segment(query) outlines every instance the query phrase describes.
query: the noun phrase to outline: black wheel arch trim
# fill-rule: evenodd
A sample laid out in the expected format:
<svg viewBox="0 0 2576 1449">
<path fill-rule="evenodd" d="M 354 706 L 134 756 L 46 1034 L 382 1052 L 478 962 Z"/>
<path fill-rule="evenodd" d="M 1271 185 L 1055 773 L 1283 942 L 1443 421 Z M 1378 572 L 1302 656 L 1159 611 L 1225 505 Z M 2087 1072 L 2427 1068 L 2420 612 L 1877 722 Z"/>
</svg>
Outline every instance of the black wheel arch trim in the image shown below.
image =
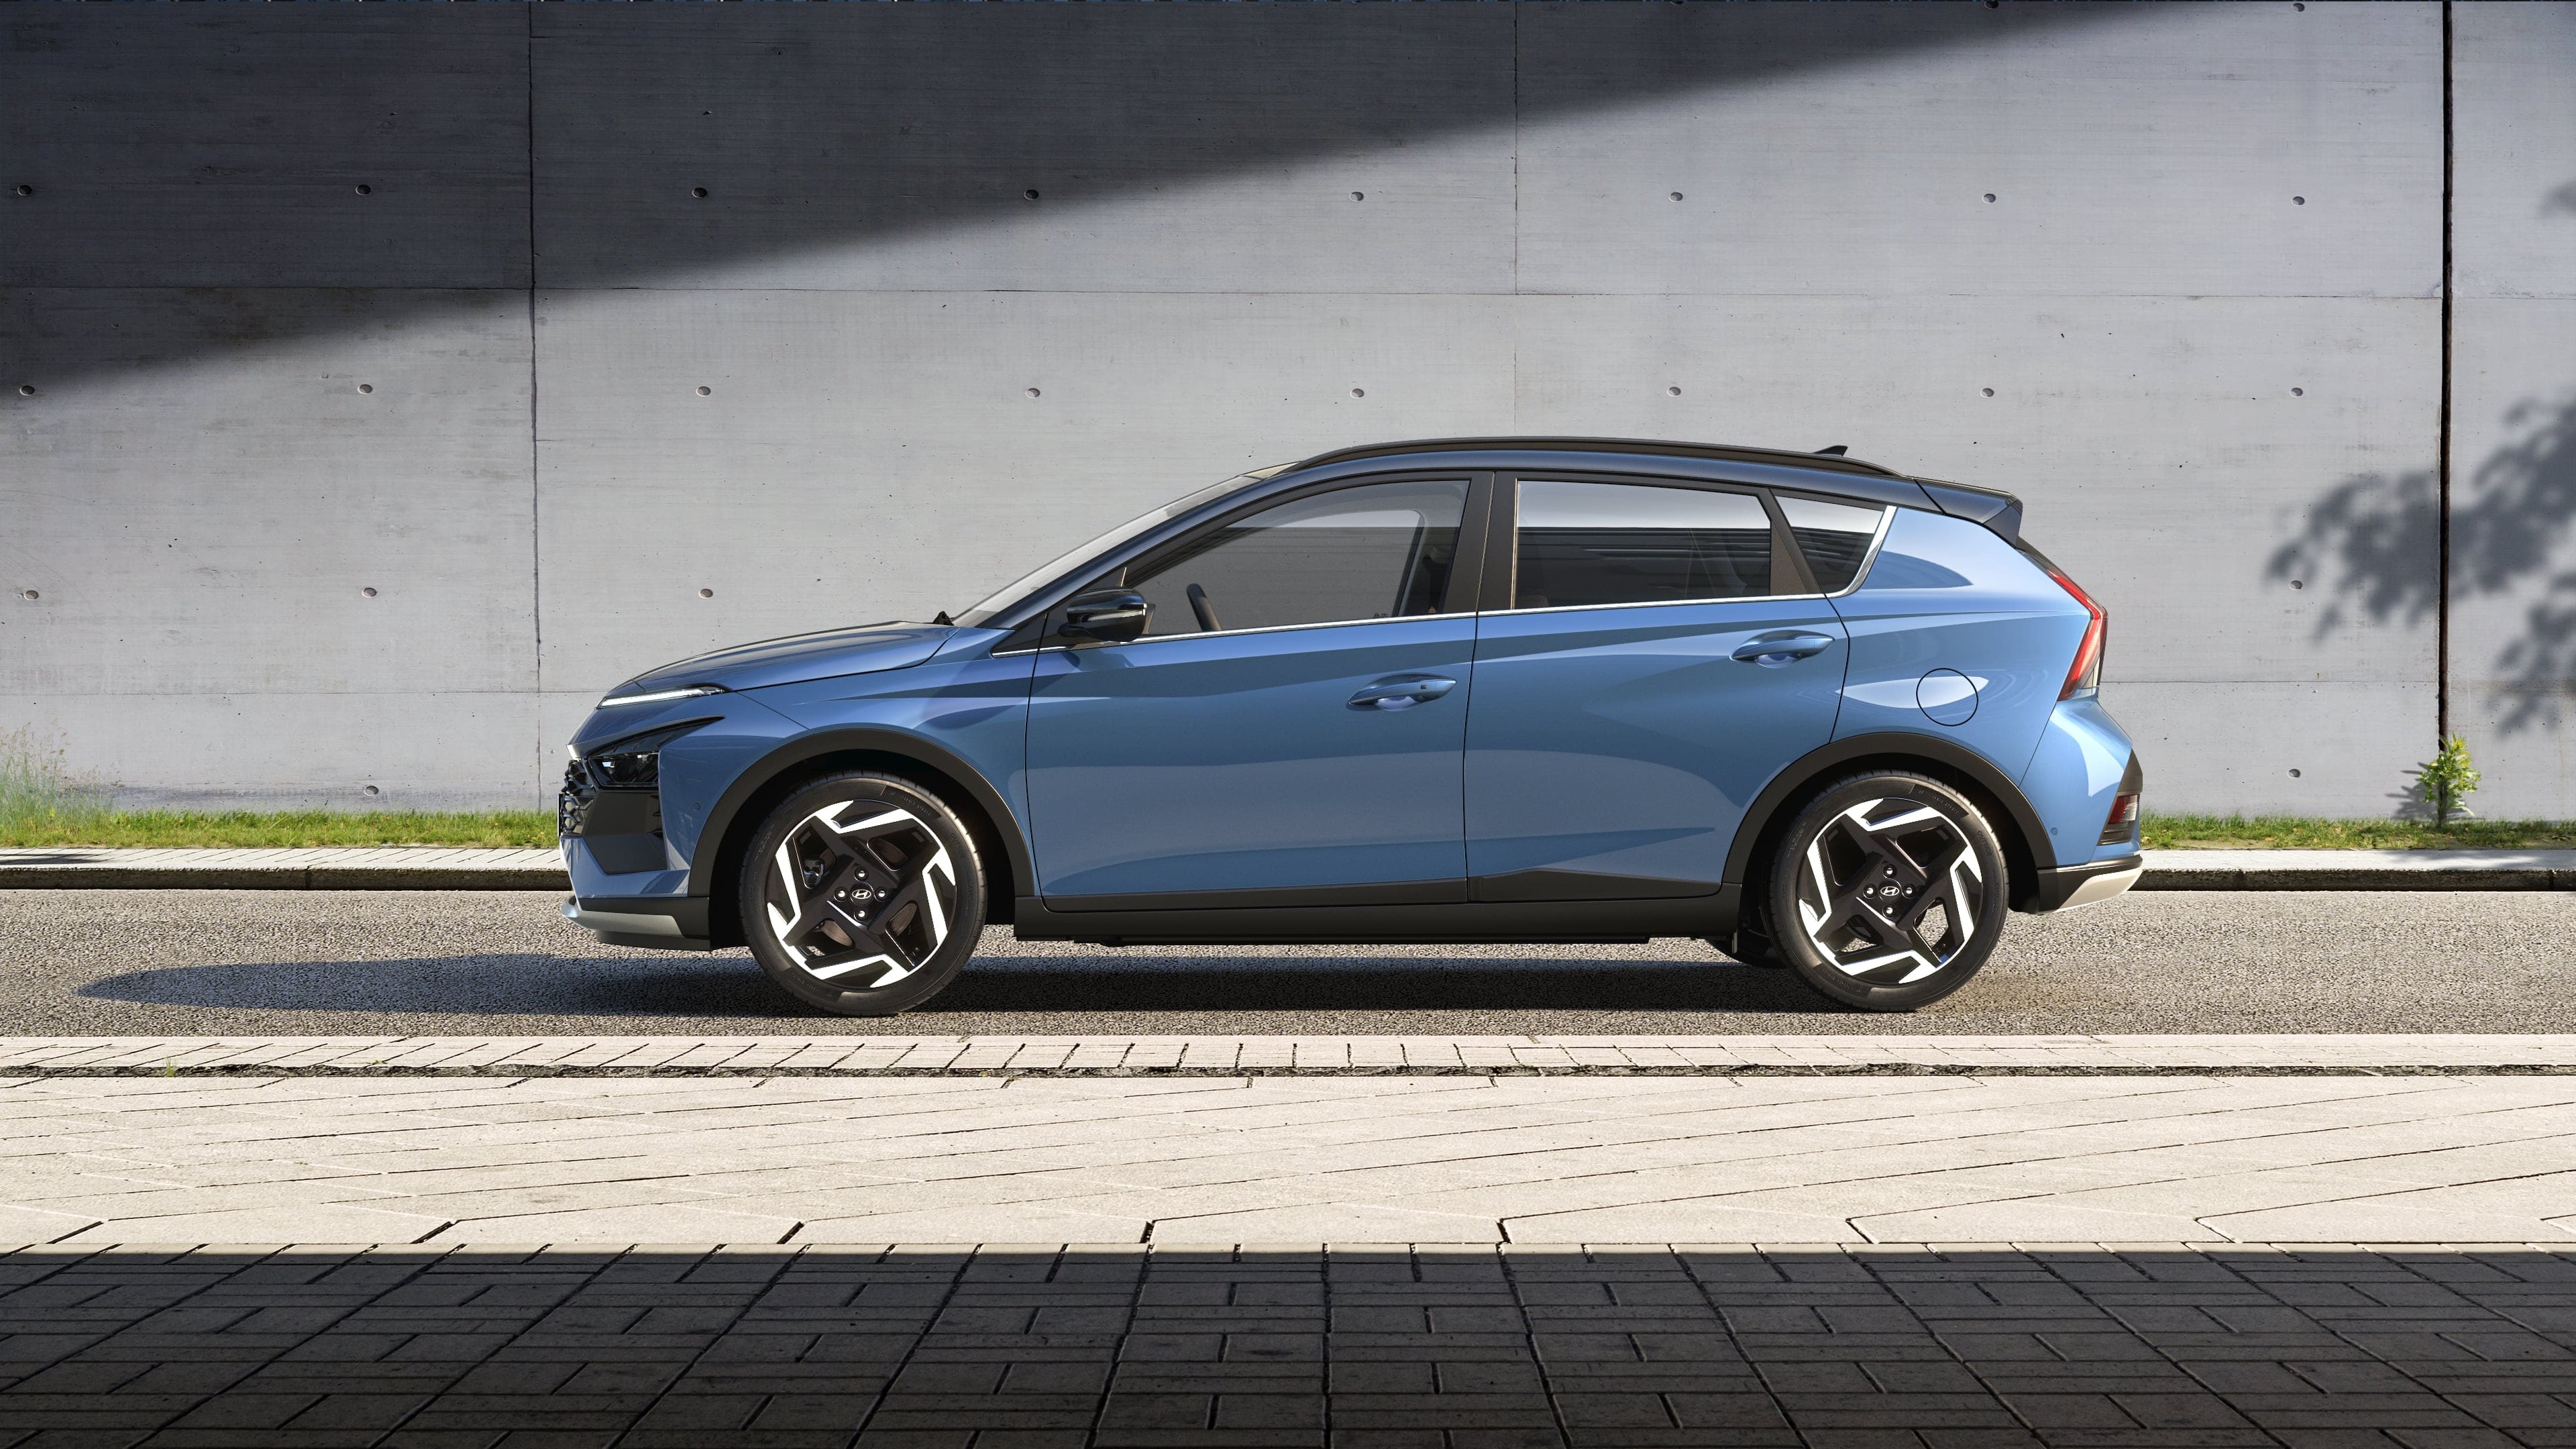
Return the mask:
<svg viewBox="0 0 2576 1449">
<path fill-rule="evenodd" d="M 721 857 L 744 806 L 787 775 L 823 757 L 850 752 L 892 756 L 911 761 L 965 792 L 986 818 L 1001 847 L 1010 878 L 988 884 L 987 901 L 1009 901 L 1035 880 L 1023 827 L 999 792 L 972 766 L 951 750 L 919 736 L 884 728 L 846 727 L 819 730 L 786 740 L 736 776 L 711 809 L 691 856 L 689 894 L 710 899 L 731 884 L 721 880 Z"/>
<path fill-rule="evenodd" d="M 1729 886 L 1744 886 L 1753 870 L 1757 846 L 1784 817 L 1785 808 L 1826 775 L 1865 759 L 1896 760 L 1909 757 L 1945 768 L 1971 780 L 2003 809 L 2013 833 L 2019 836 L 2033 872 L 2052 871 L 2058 864 L 2045 825 L 2018 786 L 1989 759 L 1946 738 L 1887 730 L 1835 740 L 1799 758 L 1777 774 L 1748 808 L 1727 856 L 1724 880 Z M 2036 883 L 2015 881 L 2016 897 Z"/>
</svg>

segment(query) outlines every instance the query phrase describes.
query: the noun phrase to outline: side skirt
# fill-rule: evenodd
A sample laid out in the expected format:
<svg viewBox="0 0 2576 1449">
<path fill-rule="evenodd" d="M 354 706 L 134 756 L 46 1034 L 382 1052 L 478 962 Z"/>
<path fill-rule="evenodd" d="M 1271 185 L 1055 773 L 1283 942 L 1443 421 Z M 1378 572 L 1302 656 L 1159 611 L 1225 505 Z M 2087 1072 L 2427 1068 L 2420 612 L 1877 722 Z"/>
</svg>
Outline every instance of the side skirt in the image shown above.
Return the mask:
<svg viewBox="0 0 2576 1449">
<path fill-rule="evenodd" d="M 1021 940 L 1062 940 L 1107 945 L 1148 944 L 1234 945 L 1314 944 L 1632 943 L 1659 937 L 1725 937 L 1734 931 L 1741 888 L 1729 885 L 1712 894 L 1682 899 L 1480 902 L 1423 904 L 1096 911 L 1059 911 L 1038 898 L 1022 897 L 1015 904 L 1015 931 Z"/>
</svg>

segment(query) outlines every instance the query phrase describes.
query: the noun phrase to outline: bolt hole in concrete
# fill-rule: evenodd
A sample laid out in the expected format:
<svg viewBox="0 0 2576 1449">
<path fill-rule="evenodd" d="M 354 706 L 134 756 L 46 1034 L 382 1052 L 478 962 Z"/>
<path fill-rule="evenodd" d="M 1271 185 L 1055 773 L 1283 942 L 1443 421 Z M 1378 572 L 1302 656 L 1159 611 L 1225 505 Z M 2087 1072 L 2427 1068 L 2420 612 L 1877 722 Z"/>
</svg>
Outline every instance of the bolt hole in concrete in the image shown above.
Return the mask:
<svg viewBox="0 0 2576 1449">
<path fill-rule="evenodd" d="M 34 189 L 32 185 L 24 184 L 19 184 L 14 189 L 16 196 L 27 197 L 34 195 Z"/>
<path fill-rule="evenodd" d="M 1670 386 L 1666 389 L 1668 396 L 1677 397 L 1682 396 L 1682 389 L 1677 386 Z"/>
<path fill-rule="evenodd" d="M 1684 193 L 1678 191 L 1674 191 L 1669 194 L 1672 201 L 1678 202 L 1684 200 Z"/>
<path fill-rule="evenodd" d="M 2294 579 L 2290 585 L 2294 591 L 2303 590 L 2304 586 L 2303 581 Z"/>
<path fill-rule="evenodd" d="M 371 384 L 362 383 L 357 386 L 357 391 L 362 394 L 371 394 L 374 390 Z"/>
<path fill-rule="evenodd" d="M 2294 196 L 2292 199 L 2295 205 L 2305 206 L 2306 202 L 2304 196 Z"/>
<path fill-rule="evenodd" d="M 2301 772 L 2298 768 L 2293 768 L 2288 771 L 2290 777 L 2294 779 L 2301 778 Z"/>
<path fill-rule="evenodd" d="M 1995 395 L 1993 388 L 1989 387 L 1982 389 L 1983 396 L 1991 398 Z"/>
<path fill-rule="evenodd" d="M 1984 201 L 1988 203 L 1993 203 L 1998 199 L 1995 193 L 1985 193 L 1983 196 Z"/>
<path fill-rule="evenodd" d="M 367 195 L 371 194 L 371 186 L 367 184 L 357 184 L 355 191 L 357 195 Z"/>
<path fill-rule="evenodd" d="M 1041 397 L 1041 390 L 1036 387 L 1030 387 L 1024 390 L 1027 397 L 1034 399 Z"/>
<path fill-rule="evenodd" d="M 1364 389 L 1355 387 L 1350 390 L 1350 395 L 1354 398 L 1364 398 L 1365 394 Z"/>
<path fill-rule="evenodd" d="M 1355 202 L 1365 201 L 1365 193 L 1360 191 L 1353 191 L 1350 195 Z"/>
<path fill-rule="evenodd" d="M 709 193 L 708 189 L 704 187 L 693 187 L 691 193 L 694 198 L 700 199 L 704 199 L 708 197 Z"/>
<path fill-rule="evenodd" d="M 1023 191 L 1024 199 L 1031 201 L 1035 201 L 1040 199 L 1040 192 L 1033 188 Z"/>
<path fill-rule="evenodd" d="M 705 397 L 711 395 L 711 388 L 707 386 L 698 386 L 695 390 L 697 396 Z"/>
<path fill-rule="evenodd" d="M 35 385 L 31 384 L 21 384 L 18 389 L 21 396 L 33 396 L 37 390 Z"/>
<path fill-rule="evenodd" d="M 380 788 L 371 784 L 362 787 L 362 793 L 368 797 L 376 797 L 380 795 Z"/>
<path fill-rule="evenodd" d="M 703 599 L 712 599 L 714 596 L 714 591 L 710 588 L 702 588 L 698 592 L 698 596 Z"/>
<path fill-rule="evenodd" d="M 29 601 L 37 601 L 40 597 L 39 591 L 32 589 L 22 590 L 22 597 Z"/>
<path fill-rule="evenodd" d="M 363 587 L 361 591 L 363 596 L 369 598 L 374 598 L 378 596 L 378 590 L 371 586 Z"/>
<path fill-rule="evenodd" d="M 2294 387 L 2290 390 L 2294 397 L 2302 397 L 2304 394 L 2302 388 Z"/>
</svg>

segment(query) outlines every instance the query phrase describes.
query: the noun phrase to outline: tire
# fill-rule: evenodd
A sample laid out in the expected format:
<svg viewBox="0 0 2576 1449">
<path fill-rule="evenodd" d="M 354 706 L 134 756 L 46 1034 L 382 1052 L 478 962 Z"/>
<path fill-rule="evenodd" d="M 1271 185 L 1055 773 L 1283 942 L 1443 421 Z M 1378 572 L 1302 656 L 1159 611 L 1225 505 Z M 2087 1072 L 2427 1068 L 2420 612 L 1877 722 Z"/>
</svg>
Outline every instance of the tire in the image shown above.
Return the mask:
<svg viewBox="0 0 2576 1449">
<path fill-rule="evenodd" d="M 886 1017 L 920 1005 L 953 981 L 978 944 L 984 916 L 983 876 L 970 831 L 944 800 L 905 779 L 878 773 L 853 771 L 821 779 L 793 793 L 765 817 L 746 855 L 739 889 L 744 939 L 770 979 L 800 1000 L 828 1013 Z"/>
<path fill-rule="evenodd" d="M 1769 870 L 1768 920 L 1776 925 L 1775 948 L 1809 986 L 1835 1001 L 1872 1011 L 1910 1011 L 1940 1000 L 1961 988 L 1992 955 L 2008 914 L 2009 880 L 2001 846 L 1983 814 L 1957 790 L 1935 779 L 1905 772 L 1875 772 L 1834 782 L 1803 809 L 1786 832 Z"/>
</svg>

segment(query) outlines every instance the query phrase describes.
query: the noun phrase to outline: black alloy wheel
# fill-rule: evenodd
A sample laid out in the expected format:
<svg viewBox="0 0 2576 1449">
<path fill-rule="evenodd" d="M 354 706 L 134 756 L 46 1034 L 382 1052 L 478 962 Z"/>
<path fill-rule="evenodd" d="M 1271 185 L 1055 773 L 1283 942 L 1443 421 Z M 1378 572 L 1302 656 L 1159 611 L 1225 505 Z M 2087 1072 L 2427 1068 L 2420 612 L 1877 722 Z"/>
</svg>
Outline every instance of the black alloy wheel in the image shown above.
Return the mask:
<svg viewBox="0 0 2576 1449">
<path fill-rule="evenodd" d="M 1994 952 L 2008 910 L 2009 878 L 2000 845 L 1985 818 L 1961 793 L 1937 779 L 1887 771 L 1844 779 L 1819 794 L 1793 821 L 1770 865 L 1768 914 L 1776 949 L 1813 989 L 1846 1004 L 1872 1010 L 1907 1011 L 1938 1001 L 1965 984 Z"/>
<path fill-rule="evenodd" d="M 746 855 L 739 892 L 745 939 L 768 976 L 799 999 L 824 1011 L 853 1016 L 887 1016 L 920 1004 L 952 982 L 977 945 L 984 917 L 981 866 L 968 829 L 946 802 L 919 786 L 895 776 L 854 772 L 819 780 L 788 797 L 767 816 Z"/>
</svg>

